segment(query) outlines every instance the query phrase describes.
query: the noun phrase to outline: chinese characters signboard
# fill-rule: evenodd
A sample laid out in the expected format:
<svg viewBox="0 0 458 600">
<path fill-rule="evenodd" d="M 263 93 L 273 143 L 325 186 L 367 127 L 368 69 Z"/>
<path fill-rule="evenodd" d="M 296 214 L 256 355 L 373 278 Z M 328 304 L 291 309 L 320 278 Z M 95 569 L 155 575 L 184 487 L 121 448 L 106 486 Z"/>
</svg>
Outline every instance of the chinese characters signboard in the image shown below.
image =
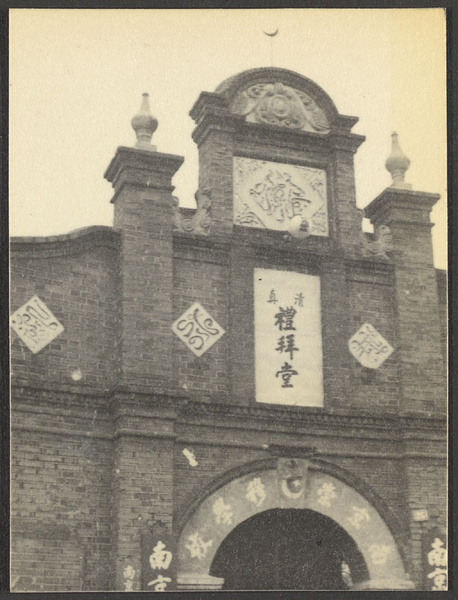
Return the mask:
<svg viewBox="0 0 458 600">
<path fill-rule="evenodd" d="M 444 535 L 440 533 L 439 528 L 435 528 L 424 533 L 422 541 L 423 551 L 424 579 L 424 589 L 434 591 L 445 591 L 448 589 L 447 568 L 447 558 L 446 539 Z"/>
<path fill-rule="evenodd" d="M 156 523 L 150 532 L 144 533 L 142 537 L 142 589 L 155 592 L 170 591 L 176 589 L 176 569 L 175 544 L 174 539 L 166 526 L 161 523 Z"/>
<path fill-rule="evenodd" d="M 35 295 L 25 304 L 13 313 L 10 320 L 11 326 L 31 352 L 35 354 L 41 350 L 57 337 L 65 329 L 62 325 L 39 297 Z"/>
<path fill-rule="evenodd" d="M 323 406 L 322 344 L 321 333 L 320 277 L 292 272 L 265 269 L 254 269 L 255 330 L 256 402 L 303 406 Z"/>
<path fill-rule="evenodd" d="M 393 348 L 371 324 L 365 323 L 350 339 L 348 343 L 350 351 L 355 358 L 366 368 L 376 369 L 393 353 Z"/>
<path fill-rule="evenodd" d="M 177 336 L 195 355 L 200 357 L 203 354 L 217 341 L 224 335 L 225 331 L 209 314 L 201 305 L 200 303 L 196 302 L 175 321 L 172 325 L 172 330 Z"/>
<path fill-rule="evenodd" d="M 303 216 L 310 224 L 310 235 L 328 236 L 328 217 L 327 206 L 326 173 L 321 169 L 239 157 L 235 157 L 233 165 L 234 177 L 234 224 L 280 231 L 288 231 L 290 219 L 296 216 Z"/>
</svg>

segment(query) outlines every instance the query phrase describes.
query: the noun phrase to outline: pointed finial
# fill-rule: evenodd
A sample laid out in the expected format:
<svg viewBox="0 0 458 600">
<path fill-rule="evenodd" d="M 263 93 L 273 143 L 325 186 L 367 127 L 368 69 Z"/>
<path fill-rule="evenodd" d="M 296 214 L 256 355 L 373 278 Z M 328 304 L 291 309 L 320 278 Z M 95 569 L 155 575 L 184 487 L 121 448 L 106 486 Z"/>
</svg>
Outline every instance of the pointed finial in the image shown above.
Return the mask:
<svg viewBox="0 0 458 600">
<path fill-rule="evenodd" d="M 390 155 L 387 159 L 385 163 L 386 168 L 390 173 L 392 177 L 392 182 L 391 187 L 406 189 L 410 189 L 413 187 L 404 181 L 405 173 L 410 165 L 410 160 L 404 153 L 399 144 L 398 135 L 395 131 L 392 135 L 392 150 Z"/>
<path fill-rule="evenodd" d="M 136 134 L 137 139 L 136 148 L 154 151 L 156 150 L 156 146 L 152 145 L 151 142 L 152 136 L 156 129 L 157 129 L 158 123 L 157 119 L 152 115 L 149 104 L 149 94 L 145 92 L 142 96 L 142 101 L 140 111 L 131 119 L 131 124 Z"/>
</svg>

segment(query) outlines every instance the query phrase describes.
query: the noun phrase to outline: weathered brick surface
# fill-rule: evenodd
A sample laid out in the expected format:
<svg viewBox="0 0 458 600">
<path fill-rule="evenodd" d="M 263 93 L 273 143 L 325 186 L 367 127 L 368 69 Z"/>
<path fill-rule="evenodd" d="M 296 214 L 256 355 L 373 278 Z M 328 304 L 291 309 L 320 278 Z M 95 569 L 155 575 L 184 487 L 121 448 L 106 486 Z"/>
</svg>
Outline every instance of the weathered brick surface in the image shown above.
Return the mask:
<svg viewBox="0 0 458 600">
<path fill-rule="evenodd" d="M 200 152 L 199 187 L 210 195 L 212 226 L 209 237 L 173 230 L 172 176 L 181 163 L 181 157 L 120 147 L 105 176 L 114 185 L 115 227 L 48 241 L 18 240 L 12 243 L 12 311 L 37 293 L 63 324 L 66 331 L 36 356 L 29 352 L 13 333 L 12 490 L 13 578 L 17 591 L 124 590 L 123 569 L 130 564 L 136 571 L 133 590 L 140 590 L 141 534 L 158 519 L 172 528 L 192 499 L 206 494 L 217 478 L 252 461 L 272 458 L 269 444 L 316 449 L 316 459 L 345 470 L 383 503 L 400 527 L 409 571 L 421 586 L 420 534 L 424 526 L 411 522 L 413 508 L 428 508 L 431 524 L 445 525 L 445 447 L 444 392 L 445 295 L 444 278 L 433 267 L 426 201 L 412 212 L 405 200 L 422 194 L 401 192 L 402 203 L 378 201 L 374 228 L 388 223 L 394 236 L 391 258 L 362 255 L 360 213 L 356 207 L 352 156 L 363 138 L 349 133 L 352 118 L 339 117 L 343 129 L 326 136 L 249 123 L 230 115 L 222 99 L 212 95 L 212 107 L 201 100 L 194 136 Z M 255 267 L 294 271 L 320 276 L 324 394 L 324 408 L 257 405 L 255 397 L 253 274 Z M 232 225 L 232 160 L 234 155 L 316 166 L 327 169 L 330 237 L 288 241 L 283 234 Z M 227 333 L 199 359 L 171 332 L 171 323 L 195 302 L 200 302 Z M 347 341 L 365 321 L 371 323 L 396 350 L 378 370 L 364 369 L 350 354 Z M 192 468 L 182 451 L 191 448 L 199 464 Z M 74 382 L 70 372 L 79 368 L 84 378 Z"/>
<path fill-rule="evenodd" d="M 402 392 L 401 409 L 409 412 L 446 413 L 445 377 L 446 369 L 443 353 L 443 336 L 439 322 L 440 315 L 438 298 L 437 277 L 433 262 L 431 231 L 429 212 L 439 196 L 431 194 L 388 188 L 365 209 L 377 229 L 384 224 L 391 228 L 393 243 L 392 259 L 395 266 L 395 291 L 399 344 L 399 358 Z"/>
<path fill-rule="evenodd" d="M 227 269 L 226 265 L 212 263 L 194 258 L 194 260 L 175 260 L 174 267 L 173 296 L 173 321 L 183 314 L 195 301 L 200 302 L 205 310 L 215 319 L 224 330 L 228 332 L 227 277 Z M 226 334 L 204 354 L 200 357 L 196 357 L 186 345 L 173 334 L 172 349 L 173 369 L 178 387 L 191 394 L 198 394 L 200 398 L 215 395 L 228 398 L 228 338 Z"/>
<path fill-rule="evenodd" d="M 12 532 L 12 583 L 17 576 L 17 590 L 38 591 L 69 591 L 77 589 L 105 590 L 110 588 L 111 514 L 110 492 L 111 482 L 111 442 L 105 440 L 73 437 L 68 435 L 55 435 L 26 431 L 15 431 L 13 427 L 12 446 L 11 516 Z M 29 428 L 33 419 L 29 418 Z"/>
<path fill-rule="evenodd" d="M 64 239 L 68 236 L 61 236 L 57 242 L 49 241 L 23 243 L 22 238 L 12 242 L 11 253 L 11 312 L 15 311 L 34 295 L 38 295 L 64 326 L 65 331 L 37 354 L 33 355 L 13 331 L 11 341 L 12 374 L 20 378 L 31 379 L 35 382 L 55 382 L 73 384 L 70 373 L 77 369 L 81 369 L 82 379 L 78 385 L 85 384 L 101 388 L 111 385 L 116 374 L 115 335 L 118 319 L 116 304 L 118 268 L 118 253 L 112 231 L 107 228 L 100 228 L 106 239 L 90 239 Z"/>
</svg>

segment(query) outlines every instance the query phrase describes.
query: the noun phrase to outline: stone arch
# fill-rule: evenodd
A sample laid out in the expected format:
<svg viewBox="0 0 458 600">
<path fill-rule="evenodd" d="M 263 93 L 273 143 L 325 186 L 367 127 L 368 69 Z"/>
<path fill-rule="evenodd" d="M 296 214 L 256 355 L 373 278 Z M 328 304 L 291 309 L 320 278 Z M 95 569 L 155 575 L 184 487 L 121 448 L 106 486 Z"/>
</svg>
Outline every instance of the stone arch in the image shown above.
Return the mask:
<svg viewBox="0 0 458 600">
<path fill-rule="evenodd" d="M 305 492 L 296 497 L 285 494 L 276 470 L 277 460 L 273 458 L 248 464 L 226 473 L 214 480 L 199 498 L 193 498 L 179 519 L 178 528 L 179 537 L 178 548 L 181 580 L 188 581 L 208 578 L 212 562 L 218 548 L 230 532 L 241 523 L 255 514 L 274 508 L 301 508 L 313 510 L 330 518 L 338 524 L 353 538 L 365 559 L 373 586 L 392 589 L 405 587 L 407 578 L 403 562 L 402 542 L 392 529 L 395 525 L 395 519 L 391 518 L 390 528 L 380 512 L 388 513 L 387 507 L 381 511 L 382 501 L 375 502 L 367 497 L 367 489 L 362 492 L 356 488 L 357 478 L 336 466 L 321 460 L 310 461 Z"/>
<path fill-rule="evenodd" d="M 332 99 L 323 89 L 310 79 L 296 72 L 287 69 L 271 67 L 250 69 L 239 73 L 225 80 L 216 88 L 215 92 L 220 94 L 225 97 L 230 105 L 238 93 L 247 87 L 256 84 L 280 82 L 284 84 L 307 94 L 311 97 L 321 106 L 328 116 L 331 122 L 337 117 L 338 113 L 337 109 Z"/>
</svg>

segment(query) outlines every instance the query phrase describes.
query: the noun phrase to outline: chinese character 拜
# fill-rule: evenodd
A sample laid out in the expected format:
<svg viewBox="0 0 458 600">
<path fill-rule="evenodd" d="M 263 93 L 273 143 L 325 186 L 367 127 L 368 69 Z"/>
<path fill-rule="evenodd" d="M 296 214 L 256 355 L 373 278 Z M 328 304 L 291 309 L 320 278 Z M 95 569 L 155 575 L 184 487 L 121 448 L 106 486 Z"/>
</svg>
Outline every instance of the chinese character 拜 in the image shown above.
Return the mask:
<svg viewBox="0 0 458 600">
<path fill-rule="evenodd" d="M 171 582 L 171 578 L 169 577 L 165 577 L 161 575 L 158 575 L 158 576 L 155 580 L 148 582 L 147 586 L 154 586 L 154 591 L 162 592 L 166 590 L 167 584 Z"/>
<path fill-rule="evenodd" d="M 298 375 L 298 372 L 293 369 L 292 366 L 285 361 L 280 370 L 276 372 L 276 377 L 281 375 L 283 382 L 281 388 L 294 388 L 290 381 L 293 375 Z"/>
<path fill-rule="evenodd" d="M 246 498 L 252 502 L 258 507 L 260 507 L 265 499 L 266 495 L 265 491 L 265 487 L 260 478 L 256 477 L 250 481 L 247 487 L 247 491 Z"/>
<path fill-rule="evenodd" d="M 275 290 L 273 288 L 270 292 L 269 297 L 267 301 L 269 303 L 277 303 L 277 299 Z"/>
<path fill-rule="evenodd" d="M 293 358 L 293 353 L 299 350 L 295 345 L 295 338 L 294 334 L 290 334 L 286 336 L 281 336 L 278 341 L 278 345 L 276 351 L 280 352 L 284 352 L 290 355 L 290 360 L 294 359 Z"/>
<path fill-rule="evenodd" d="M 302 292 L 296 294 L 294 304 L 300 307 L 303 307 L 304 305 L 304 296 Z"/>
<path fill-rule="evenodd" d="M 280 331 L 295 330 L 293 323 L 294 316 L 295 316 L 297 311 L 292 307 L 288 307 L 284 308 L 279 306 L 279 312 L 275 316 L 276 320 L 274 325 L 279 327 Z"/>
<path fill-rule="evenodd" d="M 165 544 L 161 541 L 159 541 L 153 549 L 153 553 L 150 555 L 149 560 L 152 569 L 167 569 L 169 566 L 172 559 L 172 553 L 165 550 Z"/>
</svg>

